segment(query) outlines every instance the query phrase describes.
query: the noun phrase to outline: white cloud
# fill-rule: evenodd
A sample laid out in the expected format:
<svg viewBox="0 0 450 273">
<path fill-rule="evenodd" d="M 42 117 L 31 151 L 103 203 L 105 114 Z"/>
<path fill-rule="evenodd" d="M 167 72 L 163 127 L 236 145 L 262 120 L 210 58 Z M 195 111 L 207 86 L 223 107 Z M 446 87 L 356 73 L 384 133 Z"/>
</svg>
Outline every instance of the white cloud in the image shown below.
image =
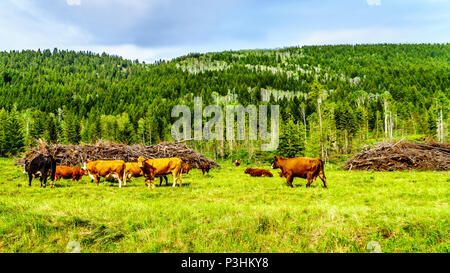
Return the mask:
<svg viewBox="0 0 450 273">
<path fill-rule="evenodd" d="M 66 3 L 70 6 L 80 6 L 81 4 L 81 0 L 66 0 Z"/>
<path fill-rule="evenodd" d="M 380 6 L 381 4 L 381 0 L 366 0 L 367 4 L 370 6 Z"/>
</svg>

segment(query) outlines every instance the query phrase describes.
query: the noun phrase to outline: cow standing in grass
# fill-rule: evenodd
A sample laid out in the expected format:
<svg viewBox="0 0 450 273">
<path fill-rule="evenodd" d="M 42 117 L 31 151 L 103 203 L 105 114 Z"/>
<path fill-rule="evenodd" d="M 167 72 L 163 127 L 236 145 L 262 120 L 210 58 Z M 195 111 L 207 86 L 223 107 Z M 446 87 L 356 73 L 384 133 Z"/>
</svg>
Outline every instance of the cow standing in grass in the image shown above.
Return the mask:
<svg viewBox="0 0 450 273">
<path fill-rule="evenodd" d="M 55 179 L 56 167 L 56 162 L 53 157 L 54 156 L 48 155 L 39 155 L 34 158 L 31 162 L 25 161 L 25 171 L 29 177 L 29 186 L 31 186 L 31 182 L 34 177 L 40 176 L 40 187 L 46 187 L 46 183 L 49 171 L 50 173 L 51 182 Z"/>
<path fill-rule="evenodd" d="M 324 172 L 324 165 L 322 160 L 318 158 L 310 158 L 302 157 L 285 159 L 285 158 L 275 156 L 272 164 L 272 168 L 276 169 L 280 168 L 282 172 L 278 174 L 285 177 L 288 184 L 293 188 L 293 178 L 298 177 L 303 178 L 308 180 L 306 187 L 309 187 L 314 180 L 318 177 L 322 180 L 325 188 L 327 188 L 326 182 L 326 178 Z"/>
<path fill-rule="evenodd" d="M 60 166 L 56 166 L 56 171 L 55 178 L 53 181 L 52 186 L 53 188 L 54 182 L 55 182 L 60 180 L 61 178 L 66 179 L 72 179 L 72 181 L 79 181 L 83 176 L 87 174 L 82 168 L 78 167 Z"/>
<path fill-rule="evenodd" d="M 200 169 L 201 169 L 204 176 L 207 174 L 209 174 L 209 170 L 211 169 L 211 166 L 207 163 L 203 164 L 200 165 Z"/>
<path fill-rule="evenodd" d="M 137 178 L 143 176 L 143 173 L 140 167 L 138 162 L 127 162 L 126 165 L 126 175 L 127 179 L 131 179 L 133 177 Z M 125 184 L 126 186 L 126 181 Z"/>
<path fill-rule="evenodd" d="M 143 157 L 139 157 L 138 160 L 139 166 L 142 170 L 145 178 L 146 183 L 148 183 L 148 187 L 154 188 L 154 178 L 159 176 L 159 177 L 167 175 L 172 174 L 174 180 L 173 183 L 174 188 L 178 179 L 180 188 L 182 184 L 182 160 L 179 158 L 170 158 L 150 159 L 146 159 Z"/>
<path fill-rule="evenodd" d="M 122 186 L 122 180 L 126 186 L 126 178 L 127 180 L 126 171 L 126 166 L 125 162 L 121 160 L 101 161 L 91 161 L 87 160 L 84 164 L 83 169 L 88 172 L 90 177 L 95 181 L 98 187 L 99 183 L 100 177 L 106 177 L 111 176 L 119 181 L 119 188 L 123 187 Z"/>
</svg>

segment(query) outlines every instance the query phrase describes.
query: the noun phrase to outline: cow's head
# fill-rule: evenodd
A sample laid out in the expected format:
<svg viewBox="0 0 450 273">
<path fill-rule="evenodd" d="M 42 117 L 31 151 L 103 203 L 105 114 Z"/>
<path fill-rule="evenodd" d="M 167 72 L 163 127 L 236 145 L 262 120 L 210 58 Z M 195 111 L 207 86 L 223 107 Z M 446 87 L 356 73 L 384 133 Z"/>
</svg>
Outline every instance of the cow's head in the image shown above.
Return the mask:
<svg viewBox="0 0 450 273">
<path fill-rule="evenodd" d="M 275 169 L 280 168 L 279 162 L 282 158 L 281 156 L 279 157 L 275 156 L 273 161 L 272 164 L 272 169 Z"/>
<path fill-rule="evenodd" d="M 28 160 L 25 160 L 24 169 L 23 173 L 26 174 L 28 173 L 28 167 L 29 169 L 28 165 L 29 166 Z"/>
<path fill-rule="evenodd" d="M 138 160 L 138 164 L 139 168 L 143 168 L 144 167 L 144 163 L 146 159 L 144 157 L 140 156 L 139 156 Z"/>
<path fill-rule="evenodd" d="M 251 172 L 251 168 L 247 168 L 245 171 L 246 174 L 249 174 Z"/>
<path fill-rule="evenodd" d="M 88 169 L 87 168 L 87 163 L 89 163 L 89 160 L 86 160 L 83 164 L 82 171 L 83 171 L 87 174 Z"/>
<path fill-rule="evenodd" d="M 182 172 L 188 174 L 189 172 L 189 164 L 187 163 L 183 163 L 182 166 Z"/>
</svg>

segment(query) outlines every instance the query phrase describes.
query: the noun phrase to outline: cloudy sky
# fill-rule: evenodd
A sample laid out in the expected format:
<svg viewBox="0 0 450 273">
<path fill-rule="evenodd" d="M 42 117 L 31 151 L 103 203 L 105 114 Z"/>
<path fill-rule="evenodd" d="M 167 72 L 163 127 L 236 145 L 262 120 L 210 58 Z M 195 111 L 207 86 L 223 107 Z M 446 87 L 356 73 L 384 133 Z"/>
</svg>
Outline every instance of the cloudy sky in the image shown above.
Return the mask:
<svg viewBox="0 0 450 273">
<path fill-rule="evenodd" d="M 299 45 L 371 43 L 441 43 L 450 42 L 450 0 L 247 0 L 35 0 L 0 0 L 0 51 L 55 48 L 104 52 L 142 61 L 152 62 L 159 59 L 168 59 L 192 52 L 207 52 L 234 49 L 272 48 Z"/>
</svg>

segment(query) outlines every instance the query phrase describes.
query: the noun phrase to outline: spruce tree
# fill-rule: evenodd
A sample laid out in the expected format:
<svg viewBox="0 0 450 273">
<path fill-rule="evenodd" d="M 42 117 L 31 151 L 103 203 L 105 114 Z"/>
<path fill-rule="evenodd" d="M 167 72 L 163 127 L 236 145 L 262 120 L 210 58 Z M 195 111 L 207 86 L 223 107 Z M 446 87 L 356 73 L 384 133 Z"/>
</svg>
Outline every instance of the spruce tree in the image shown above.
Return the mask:
<svg viewBox="0 0 450 273">
<path fill-rule="evenodd" d="M 23 127 L 18 116 L 18 113 L 14 110 L 10 113 L 6 128 L 6 134 L 7 152 L 10 154 L 15 155 L 19 153 L 20 152 L 22 152 L 25 144 L 24 140 Z"/>
<path fill-rule="evenodd" d="M 80 125 L 78 121 L 75 117 L 71 112 L 67 112 L 65 116 L 64 125 L 64 127 L 65 139 L 67 143 L 75 144 L 79 143 L 81 139 L 80 132 Z"/>
<path fill-rule="evenodd" d="M 304 155 L 305 146 L 304 131 L 304 127 L 302 123 L 294 123 L 293 119 L 289 119 L 286 124 L 282 133 L 279 139 L 279 146 L 278 151 L 280 155 L 290 158 Z"/>
</svg>

